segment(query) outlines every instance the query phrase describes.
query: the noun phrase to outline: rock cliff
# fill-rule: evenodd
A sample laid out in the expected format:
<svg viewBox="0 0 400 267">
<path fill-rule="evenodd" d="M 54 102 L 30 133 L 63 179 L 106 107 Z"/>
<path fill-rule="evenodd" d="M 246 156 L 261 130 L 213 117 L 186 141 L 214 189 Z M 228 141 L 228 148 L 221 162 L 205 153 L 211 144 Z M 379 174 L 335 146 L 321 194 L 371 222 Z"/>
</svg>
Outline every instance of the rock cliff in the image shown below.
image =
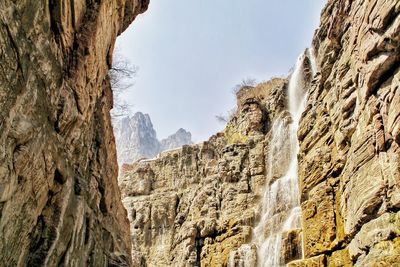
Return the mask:
<svg viewBox="0 0 400 267">
<path fill-rule="evenodd" d="M 109 112 L 112 107 L 112 94 L 107 74 L 110 66 L 115 39 L 133 20 L 136 16 L 147 8 L 148 0 L 117 0 L 33 1 L 23 0 L 17 1 L 1 0 L 0 8 L 0 186 L 0 265 L 7 266 L 131 266 L 130 252 L 129 223 L 126 217 L 126 212 L 120 200 L 120 193 L 117 182 L 117 162 Z"/>
<path fill-rule="evenodd" d="M 120 166 L 125 163 L 131 163 L 140 159 L 147 158 L 153 158 L 163 151 L 177 148 L 192 143 L 191 138 L 191 133 L 181 128 L 174 134 L 160 141 L 157 138 L 157 134 L 154 129 L 149 115 L 138 112 L 130 117 L 128 116 L 121 119 L 115 119 L 113 122 L 113 126 L 116 144 L 118 161 Z"/>
<path fill-rule="evenodd" d="M 291 266 L 310 266 L 312 262 L 333 266 L 353 265 L 360 266 L 400 266 L 400 223 L 400 73 L 400 2 L 395 0 L 374 0 L 372 1 L 329 1 L 322 13 L 320 26 L 315 35 L 313 42 L 316 53 L 316 61 L 320 71 L 310 91 L 298 134 L 300 142 L 299 169 L 304 242 L 306 260 Z"/>
<path fill-rule="evenodd" d="M 297 134 L 299 145 L 297 156 L 298 187 L 276 192 L 275 204 L 268 210 L 269 201 L 265 204 L 266 195 L 290 168 L 290 143 L 281 142 L 280 149 L 273 148 L 278 143 L 273 132 L 280 129 L 275 123 L 280 120 L 283 128 L 295 121 L 288 105 L 289 81 L 276 79 L 252 88 L 243 88 L 238 94 L 238 110 L 223 132 L 212 137 L 207 142 L 164 153 L 157 159 L 124 166 L 120 182 L 123 200 L 131 223 L 133 262 L 139 266 L 255 266 L 267 257 L 260 250 L 271 250 L 277 259 L 270 266 L 286 265 L 294 266 L 399 266 L 400 258 L 400 9 L 400 1 L 329 0 L 321 15 L 321 25 L 315 34 L 309 56 L 305 58 L 302 69 L 303 87 L 306 96 L 305 109 L 301 117 Z M 277 238 L 273 234 L 288 217 L 287 195 L 296 191 L 299 195 L 301 227 L 282 232 Z M 263 239 L 276 238 L 276 250 L 259 246 L 257 233 Z M 265 221 L 263 206 L 272 216 Z M 261 232 L 256 230 L 261 221 L 264 225 Z M 310 76 L 313 67 L 319 71 Z"/>
</svg>

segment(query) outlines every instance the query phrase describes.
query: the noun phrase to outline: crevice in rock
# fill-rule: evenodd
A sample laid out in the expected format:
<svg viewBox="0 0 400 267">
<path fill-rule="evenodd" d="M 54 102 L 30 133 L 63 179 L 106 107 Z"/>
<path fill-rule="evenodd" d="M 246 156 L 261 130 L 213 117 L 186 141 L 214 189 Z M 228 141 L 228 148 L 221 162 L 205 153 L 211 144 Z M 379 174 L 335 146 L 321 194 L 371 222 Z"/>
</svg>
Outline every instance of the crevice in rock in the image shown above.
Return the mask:
<svg viewBox="0 0 400 267">
<path fill-rule="evenodd" d="M 60 34 L 60 30 L 59 26 L 60 22 L 60 16 L 59 12 L 60 6 L 59 6 L 61 2 L 54 0 L 49 0 L 48 4 L 49 4 L 50 25 L 51 32 L 52 31 L 54 34 L 57 40 Z"/>
<path fill-rule="evenodd" d="M 74 191 L 75 195 L 79 196 L 82 195 L 82 181 L 79 177 L 75 177 L 74 182 Z"/>
<path fill-rule="evenodd" d="M 66 179 L 60 172 L 57 168 L 54 173 L 54 181 L 59 184 L 62 185 L 65 183 Z"/>
<path fill-rule="evenodd" d="M 373 74 L 372 75 L 376 76 L 376 79 L 372 79 L 373 81 L 370 86 L 367 87 L 371 88 L 367 91 L 366 97 L 370 97 L 372 95 L 376 95 L 378 91 L 382 86 L 385 83 L 390 79 L 392 79 L 396 71 L 399 69 L 400 65 L 400 56 L 396 55 L 391 59 L 387 59 L 388 62 L 386 66 L 383 66 L 379 69 Z"/>
<path fill-rule="evenodd" d="M 5 203 L 4 202 L 0 202 L 0 221 L 2 217 L 2 213 Z"/>
<path fill-rule="evenodd" d="M 195 242 L 196 256 L 196 260 L 195 267 L 200 267 L 201 265 L 201 254 L 202 248 L 204 245 L 204 238 L 200 237 L 196 237 Z"/>
<path fill-rule="evenodd" d="M 89 242 L 90 238 L 90 228 L 91 230 L 90 223 L 90 217 L 87 215 L 85 215 L 85 234 L 84 243 L 86 246 Z"/>
<path fill-rule="evenodd" d="M 100 193 L 101 196 L 99 205 L 100 211 L 104 214 L 106 214 L 108 212 L 106 202 L 105 194 L 105 190 L 101 183 L 99 183 L 98 189 Z"/>
</svg>

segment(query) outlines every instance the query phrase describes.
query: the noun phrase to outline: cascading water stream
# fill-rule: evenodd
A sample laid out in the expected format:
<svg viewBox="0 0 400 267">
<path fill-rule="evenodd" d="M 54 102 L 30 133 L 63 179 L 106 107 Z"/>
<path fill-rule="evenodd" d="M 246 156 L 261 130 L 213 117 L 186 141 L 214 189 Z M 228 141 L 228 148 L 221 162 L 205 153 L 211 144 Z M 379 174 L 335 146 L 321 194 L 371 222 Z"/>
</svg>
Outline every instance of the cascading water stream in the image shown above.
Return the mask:
<svg viewBox="0 0 400 267">
<path fill-rule="evenodd" d="M 316 73 L 316 65 L 312 49 L 307 49 L 305 53 L 299 57 L 294 70 L 290 78 L 288 86 L 288 109 L 290 116 L 284 111 L 278 119 L 273 122 L 272 131 L 267 168 L 267 175 L 271 182 L 266 185 L 263 198 L 261 218 L 258 224 L 254 229 L 251 244 L 242 246 L 236 251 L 239 262 L 234 262 L 233 258 L 234 254 L 231 254 L 231 259 L 230 266 L 250 267 L 254 267 L 255 263 L 249 261 L 256 250 L 251 248 L 257 247 L 257 266 L 264 267 L 272 267 L 284 265 L 281 258 L 281 246 L 282 234 L 288 230 L 301 228 L 301 211 L 299 198 L 298 171 L 297 155 L 299 150 L 299 145 L 297 137 L 297 133 L 301 115 L 305 108 L 306 96 L 304 62 L 305 58 L 308 58 L 312 78 Z"/>
</svg>

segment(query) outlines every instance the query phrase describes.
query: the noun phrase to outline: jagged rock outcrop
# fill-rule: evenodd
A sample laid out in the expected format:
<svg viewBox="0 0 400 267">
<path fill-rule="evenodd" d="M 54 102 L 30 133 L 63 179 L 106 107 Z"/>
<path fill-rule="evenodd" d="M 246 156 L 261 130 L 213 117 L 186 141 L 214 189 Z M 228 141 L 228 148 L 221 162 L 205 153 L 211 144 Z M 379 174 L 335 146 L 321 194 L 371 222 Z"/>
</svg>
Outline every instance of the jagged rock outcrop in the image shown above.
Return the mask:
<svg viewBox="0 0 400 267">
<path fill-rule="evenodd" d="M 400 266 L 400 225 L 398 219 L 400 206 L 400 2 L 395 0 L 349 1 L 328 1 L 322 13 L 320 27 L 316 33 L 313 43 L 317 57 L 316 61 L 320 71 L 309 94 L 306 111 L 304 112 L 299 132 L 301 146 L 299 154 L 299 168 L 301 197 L 303 217 L 303 231 L 306 257 L 322 263 L 313 266 L 346 266 L 350 265 L 363 266 Z M 307 266 L 309 259 L 291 266 Z"/>
<path fill-rule="evenodd" d="M 177 148 L 192 143 L 191 138 L 191 133 L 181 128 L 174 134 L 160 141 L 158 139 L 149 115 L 138 112 L 129 118 L 129 116 L 114 120 L 113 125 L 116 144 L 118 161 L 120 166 L 125 163 L 131 163 L 141 159 L 147 158 L 148 159 L 154 157 L 163 151 Z"/>
<path fill-rule="evenodd" d="M 126 217 L 126 212 L 120 200 L 120 193 L 117 182 L 117 165 L 114 140 L 109 112 L 112 107 L 112 94 L 107 74 L 110 66 L 115 39 L 148 4 L 146 0 L 53 1 L 1 0 L 0 5 L 0 202 L 0 266 L 131 266 L 130 251 L 129 223 Z"/>
</svg>

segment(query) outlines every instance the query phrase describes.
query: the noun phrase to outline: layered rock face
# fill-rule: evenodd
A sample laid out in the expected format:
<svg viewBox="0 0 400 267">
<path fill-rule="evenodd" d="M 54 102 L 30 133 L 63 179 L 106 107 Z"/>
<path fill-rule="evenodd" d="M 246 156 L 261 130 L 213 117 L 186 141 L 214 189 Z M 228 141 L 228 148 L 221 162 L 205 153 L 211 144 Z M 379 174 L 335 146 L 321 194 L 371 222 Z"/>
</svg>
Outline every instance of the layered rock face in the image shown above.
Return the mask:
<svg viewBox="0 0 400 267">
<path fill-rule="evenodd" d="M 114 140 L 109 113 L 113 103 L 108 74 L 115 39 L 139 13 L 146 9 L 147 1 L 132 0 L 86 1 L 18 1 L 2 0 L 0 4 L 0 58 L 1 62 L 0 79 L 0 263 L 11 266 L 256 266 L 258 247 L 250 245 L 254 239 L 253 228 L 261 219 L 264 190 L 282 176 L 288 166 L 286 147 L 272 151 L 274 122 L 279 118 L 290 123 L 291 119 L 287 105 L 287 80 L 276 79 L 253 88 L 243 88 L 238 95 L 238 110 L 223 132 L 200 144 L 162 153 L 158 159 L 125 165 L 120 182 L 123 200 L 130 221 L 131 235 L 116 180 L 117 170 Z M 288 266 L 398 266 L 400 259 L 400 2 L 395 0 L 329 0 L 322 14 L 321 23 L 313 42 L 319 72 L 307 90 L 307 106 L 301 120 L 298 135 L 300 143 L 298 172 L 302 218 L 302 228 L 283 233 L 277 252 L 285 263 L 300 257 L 299 244 L 303 238 L 305 259 L 293 261 Z M 262 236 L 267 239 L 285 211 L 285 200 L 273 210 L 277 220 L 267 220 Z M 268 171 L 271 162 L 275 162 L 273 172 Z"/>
<path fill-rule="evenodd" d="M 329 1 L 322 13 L 321 25 L 316 34 L 313 42 L 317 56 L 317 62 L 320 72 L 309 94 L 306 111 L 304 112 L 299 132 L 301 146 L 299 154 L 299 169 L 303 222 L 303 230 L 306 260 L 291 266 L 348 266 L 353 264 L 357 266 L 399 266 L 400 260 L 400 212 L 400 37 L 400 2 L 395 0 L 351 1 L 341 1 Z"/>
<path fill-rule="evenodd" d="M 174 149 L 192 143 L 191 138 L 191 133 L 181 128 L 174 134 L 160 141 L 157 138 L 157 134 L 154 129 L 149 115 L 138 112 L 131 117 L 125 117 L 121 119 L 117 119 L 113 123 L 114 132 L 116 144 L 118 161 L 121 166 L 124 163 L 131 163 L 140 159 L 149 158 L 153 158 L 161 152 L 167 150 Z"/>
<path fill-rule="evenodd" d="M 117 162 L 109 112 L 112 107 L 112 94 L 107 74 L 110 67 L 114 42 L 118 34 L 122 32 L 136 16 L 147 8 L 147 1 L 132 0 L 84 1 L 21 1 L 1 0 L 0 8 L 0 153 L 0 263 L 10 266 L 131 266 L 130 251 L 129 224 L 121 201 L 117 181 Z"/>
<path fill-rule="evenodd" d="M 143 266 L 227 266 L 232 251 L 251 240 L 252 227 L 260 215 L 259 204 L 266 183 L 271 183 L 274 178 L 266 174 L 266 162 L 269 162 L 272 122 L 279 117 L 286 117 L 290 122 L 290 116 L 286 110 L 286 102 L 287 80 L 277 79 L 253 88 L 243 88 L 238 95 L 238 111 L 227 126 L 224 132 L 211 137 L 208 141 L 198 145 L 186 146 L 180 149 L 161 153 L 155 160 L 140 161 L 131 165 L 124 165 L 120 182 L 124 204 L 127 209 L 131 225 L 134 265 Z M 285 159 L 285 152 L 280 155 Z"/>
</svg>

